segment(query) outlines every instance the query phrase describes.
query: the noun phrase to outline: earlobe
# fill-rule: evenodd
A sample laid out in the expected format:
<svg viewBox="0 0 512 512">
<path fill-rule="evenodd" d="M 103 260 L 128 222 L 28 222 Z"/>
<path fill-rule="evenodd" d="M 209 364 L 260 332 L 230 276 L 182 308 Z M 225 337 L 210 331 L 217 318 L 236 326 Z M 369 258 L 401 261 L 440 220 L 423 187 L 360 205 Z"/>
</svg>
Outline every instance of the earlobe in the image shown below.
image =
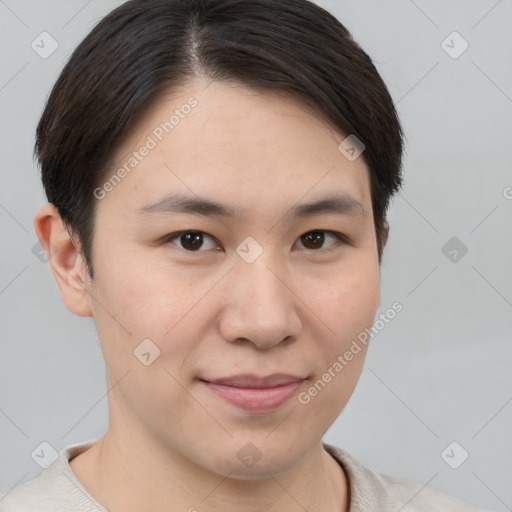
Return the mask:
<svg viewBox="0 0 512 512">
<path fill-rule="evenodd" d="M 90 304 L 90 296 L 87 289 L 88 279 L 87 268 L 83 257 L 71 238 L 57 209 L 53 204 L 49 203 L 39 209 L 34 218 L 34 227 L 39 240 L 45 251 L 50 265 L 62 295 L 63 302 L 70 311 L 79 316 L 92 316 L 92 310 Z"/>
</svg>

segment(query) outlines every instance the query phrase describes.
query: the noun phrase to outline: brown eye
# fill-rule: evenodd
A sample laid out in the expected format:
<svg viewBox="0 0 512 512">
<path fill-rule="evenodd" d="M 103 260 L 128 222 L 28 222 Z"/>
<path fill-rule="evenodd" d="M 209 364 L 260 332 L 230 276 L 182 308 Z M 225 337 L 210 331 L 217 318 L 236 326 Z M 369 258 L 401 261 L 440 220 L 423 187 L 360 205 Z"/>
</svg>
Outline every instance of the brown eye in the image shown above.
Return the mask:
<svg viewBox="0 0 512 512">
<path fill-rule="evenodd" d="M 162 242 L 176 246 L 187 252 L 204 252 L 210 249 L 221 250 L 212 237 L 203 232 L 199 231 L 190 230 L 177 232 L 169 235 Z M 336 249 L 340 245 L 346 242 L 346 238 L 343 234 L 326 230 L 314 230 L 304 234 L 298 239 L 302 244 L 304 249 L 325 252 Z M 335 241 L 326 247 L 323 246 L 329 238 Z M 210 244 L 208 247 L 208 240 Z"/>
<path fill-rule="evenodd" d="M 302 243 L 306 249 L 315 250 L 322 249 L 326 250 L 330 250 L 336 247 L 341 244 L 344 240 L 343 235 L 339 233 L 323 230 L 316 230 L 303 234 L 299 239 Z M 323 245 L 326 239 L 326 233 L 328 238 L 330 237 L 335 239 L 337 241 L 335 243 L 330 245 L 326 248 L 323 248 Z"/>
<path fill-rule="evenodd" d="M 182 245 L 185 249 L 194 251 L 199 249 L 203 243 L 203 238 L 201 233 L 189 232 L 191 233 L 185 233 L 180 235 L 179 239 Z"/>
<path fill-rule="evenodd" d="M 181 248 L 188 252 L 204 252 L 199 250 L 201 249 L 206 250 L 213 247 L 216 247 L 216 245 L 213 241 L 212 237 L 200 231 L 182 231 L 170 235 L 165 239 L 165 243 L 171 243 L 180 246 L 173 241 L 178 240 L 181 245 Z M 212 241 L 211 246 L 204 249 L 205 239 Z"/>
<path fill-rule="evenodd" d="M 323 232 L 319 231 L 314 231 L 301 236 L 301 240 L 307 249 L 316 249 L 321 248 L 324 242 L 324 236 Z"/>
</svg>

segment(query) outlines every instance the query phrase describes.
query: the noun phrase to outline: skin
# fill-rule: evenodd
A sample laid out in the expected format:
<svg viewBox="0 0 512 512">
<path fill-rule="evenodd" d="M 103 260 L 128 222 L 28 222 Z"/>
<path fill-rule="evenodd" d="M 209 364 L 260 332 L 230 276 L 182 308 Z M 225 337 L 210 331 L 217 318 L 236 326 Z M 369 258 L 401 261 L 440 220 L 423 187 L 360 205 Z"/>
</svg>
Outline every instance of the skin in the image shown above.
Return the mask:
<svg viewBox="0 0 512 512">
<path fill-rule="evenodd" d="M 69 462 L 72 469 L 89 493 L 111 512 L 187 510 L 210 511 L 349 511 L 348 484 L 343 469 L 322 447 L 322 438 L 347 404 L 360 375 L 366 351 L 362 350 L 306 405 L 295 396 L 270 413 L 249 413 L 221 399 L 200 381 L 245 373 L 260 375 L 286 373 L 307 377 L 297 393 L 307 391 L 350 346 L 359 333 L 372 325 L 380 299 L 379 267 L 367 166 L 361 157 L 351 162 L 337 148 L 345 136 L 301 101 L 282 94 L 264 94 L 233 83 L 196 80 L 155 102 L 123 142 L 116 154 L 115 171 L 139 148 L 156 127 L 193 96 L 199 103 L 98 203 L 93 245 L 94 280 L 89 280 L 78 244 L 73 244 L 54 206 L 48 203 L 35 214 L 34 225 L 68 309 L 77 315 L 94 317 L 106 364 L 110 419 L 108 430 L 92 447 Z M 241 210 L 243 217 L 221 218 L 183 213 L 144 217 L 136 210 L 172 191 L 209 198 Z M 365 209 L 360 215 L 326 213 L 295 219 L 287 214 L 293 206 L 318 199 L 334 191 L 349 194 Z M 204 232 L 203 245 L 194 251 L 181 237 L 164 243 L 164 236 L 187 229 Z M 147 337 L 160 349 L 160 355 L 146 367 L 133 352 Z M 235 250 L 250 235 L 264 251 L 249 264 Z M 249 442 L 256 446 L 262 458 L 250 468 L 242 464 L 236 453 Z M 303 235 L 320 229 L 343 233 L 348 239 L 343 243 L 324 232 L 324 242 L 310 243 Z"/>
</svg>

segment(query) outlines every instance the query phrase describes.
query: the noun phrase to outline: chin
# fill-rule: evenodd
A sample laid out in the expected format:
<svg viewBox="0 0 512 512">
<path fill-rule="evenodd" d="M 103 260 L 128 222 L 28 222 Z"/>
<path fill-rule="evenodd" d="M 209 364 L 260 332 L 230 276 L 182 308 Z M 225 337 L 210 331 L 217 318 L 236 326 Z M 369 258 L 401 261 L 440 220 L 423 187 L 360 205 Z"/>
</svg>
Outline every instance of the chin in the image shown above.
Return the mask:
<svg viewBox="0 0 512 512">
<path fill-rule="evenodd" d="M 247 480 L 253 480 L 268 479 L 270 475 L 277 475 L 293 468 L 301 456 L 300 449 L 297 445 L 297 453 L 293 452 L 292 447 L 285 445 L 278 438 L 273 442 L 268 438 L 261 441 L 255 440 L 242 442 L 238 441 L 231 447 L 220 447 L 219 454 L 211 454 L 215 460 L 212 465 L 211 460 L 205 463 L 211 471 L 234 479 Z"/>
</svg>

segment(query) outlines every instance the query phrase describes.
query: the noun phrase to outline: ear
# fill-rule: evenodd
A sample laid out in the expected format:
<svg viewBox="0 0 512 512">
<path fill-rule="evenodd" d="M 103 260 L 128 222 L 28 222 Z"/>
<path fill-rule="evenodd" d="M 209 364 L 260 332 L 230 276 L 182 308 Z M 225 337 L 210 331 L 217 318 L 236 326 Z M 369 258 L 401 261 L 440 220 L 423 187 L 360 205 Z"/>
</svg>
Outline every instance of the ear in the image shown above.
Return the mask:
<svg viewBox="0 0 512 512">
<path fill-rule="evenodd" d="M 34 227 L 39 240 L 45 251 L 52 270 L 62 295 L 63 302 L 70 311 L 79 316 L 92 316 L 92 310 L 90 304 L 90 298 L 87 288 L 89 278 L 84 258 L 75 246 L 57 209 L 53 204 L 49 203 L 39 209 L 34 218 Z"/>
</svg>

